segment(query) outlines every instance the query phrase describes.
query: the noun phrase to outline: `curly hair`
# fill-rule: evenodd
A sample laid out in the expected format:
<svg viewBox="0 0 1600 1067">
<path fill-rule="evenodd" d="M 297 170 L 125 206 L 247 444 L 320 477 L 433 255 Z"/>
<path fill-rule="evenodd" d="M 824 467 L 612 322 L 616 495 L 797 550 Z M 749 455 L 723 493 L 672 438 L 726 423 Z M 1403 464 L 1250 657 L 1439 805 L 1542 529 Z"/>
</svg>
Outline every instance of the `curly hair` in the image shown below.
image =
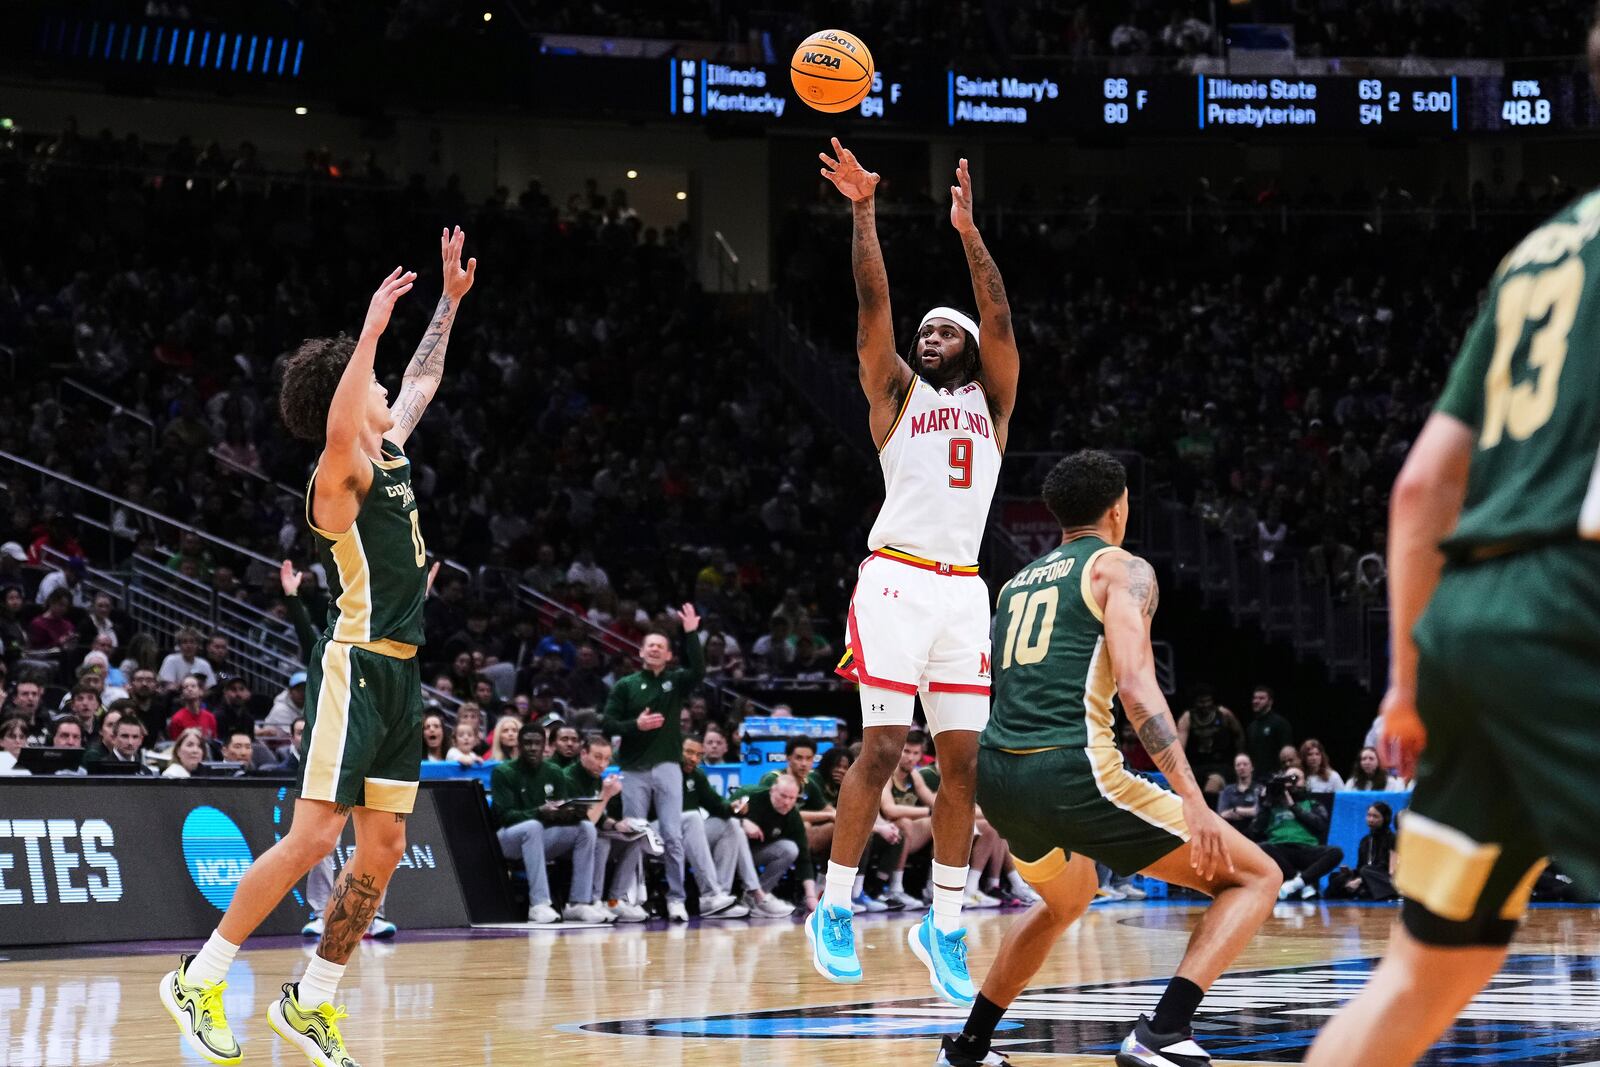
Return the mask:
<svg viewBox="0 0 1600 1067">
<path fill-rule="evenodd" d="M 1041 495 L 1046 506 L 1064 529 L 1094 524 L 1119 500 L 1127 486 L 1126 470 L 1122 463 L 1108 453 L 1098 450 L 1086 449 L 1068 455 L 1059 461 L 1045 478 Z"/>
<path fill-rule="evenodd" d="M 315 443 L 325 441 L 328 412 L 344 370 L 354 350 L 355 341 L 343 332 L 335 337 L 306 339 L 284 364 L 280 388 L 279 409 L 284 425 L 295 438 Z"/>
</svg>

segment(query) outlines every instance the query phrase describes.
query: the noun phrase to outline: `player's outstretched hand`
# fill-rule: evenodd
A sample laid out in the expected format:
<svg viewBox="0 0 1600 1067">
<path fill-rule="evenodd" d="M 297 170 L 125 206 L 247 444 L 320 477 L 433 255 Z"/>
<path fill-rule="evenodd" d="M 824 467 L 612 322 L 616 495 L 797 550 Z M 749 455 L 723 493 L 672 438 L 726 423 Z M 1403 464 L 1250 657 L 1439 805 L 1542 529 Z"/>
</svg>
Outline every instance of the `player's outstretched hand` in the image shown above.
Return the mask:
<svg viewBox="0 0 1600 1067">
<path fill-rule="evenodd" d="M 1183 800 L 1183 815 L 1190 834 L 1190 860 L 1192 868 L 1203 878 L 1208 881 L 1221 871 L 1233 872 L 1234 864 L 1227 846 L 1225 821 L 1210 808 L 1202 797 Z"/>
<path fill-rule="evenodd" d="M 973 213 L 973 202 L 968 160 L 961 158 L 956 169 L 957 185 L 950 187 L 952 200 L 950 217 L 952 226 L 963 235 L 977 229 Z"/>
<path fill-rule="evenodd" d="M 303 572 L 297 571 L 290 559 L 284 559 L 280 567 L 280 582 L 283 594 L 287 596 L 296 596 L 304 576 Z"/>
<path fill-rule="evenodd" d="M 461 257 L 466 236 L 458 225 L 453 231 L 446 229 L 441 232 L 441 252 L 443 271 L 443 290 L 446 297 L 458 302 L 471 288 L 475 279 L 476 258 L 469 258 L 463 270 Z"/>
<path fill-rule="evenodd" d="M 1417 761 L 1426 744 L 1427 732 L 1416 707 L 1414 692 L 1406 692 L 1391 686 L 1386 693 L 1380 707 L 1381 722 L 1380 735 L 1380 760 L 1385 767 L 1394 767 L 1408 780 L 1414 779 Z"/>
<path fill-rule="evenodd" d="M 371 300 L 363 329 L 363 336 L 375 337 L 383 332 L 388 325 L 393 308 L 399 297 L 410 291 L 417 275 L 400 267 L 396 267 L 375 292 Z"/>
<path fill-rule="evenodd" d="M 850 151 L 842 146 L 835 136 L 830 140 L 836 157 L 831 157 L 826 153 L 819 153 L 819 159 L 826 165 L 820 173 L 854 203 L 873 197 L 881 175 L 865 170 Z"/>
</svg>

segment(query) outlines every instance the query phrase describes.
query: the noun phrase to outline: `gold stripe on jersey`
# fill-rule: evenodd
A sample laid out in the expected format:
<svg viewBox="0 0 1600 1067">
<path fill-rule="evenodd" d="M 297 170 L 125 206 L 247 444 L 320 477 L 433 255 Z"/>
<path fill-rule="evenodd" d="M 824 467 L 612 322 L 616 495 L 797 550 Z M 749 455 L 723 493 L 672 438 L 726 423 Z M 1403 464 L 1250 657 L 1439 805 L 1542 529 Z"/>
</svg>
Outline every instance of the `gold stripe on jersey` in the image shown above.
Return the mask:
<svg viewBox="0 0 1600 1067">
<path fill-rule="evenodd" d="M 407 660 L 415 657 L 419 651 L 418 646 L 390 639 L 354 643 L 354 646 L 392 659 Z"/>
<path fill-rule="evenodd" d="M 1551 861 L 1546 857 L 1535 861 L 1513 889 L 1502 906 L 1499 916 L 1503 920 L 1519 921 L 1525 916 L 1536 881 Z"/>
<path fill-rule="evenodd" d="M 1101 555 L 1115 550 L 1116 546 L 1108 546 L 1095 551 L 1085 562 L 1080 577 L 1080 592 L 1086 608 L 1097 621 L 1104 623 L 1104 616 L 1102 608 L 1096 601 L 1093 594 L 1092 584 L 1093 568 L 1095 563 Z"/>
<path fill-rule="evenodd" d="M 1398 856 L 1395 885 L 1402 895 L 1421 904 L 1430 912 L 1447 921 L 1464 922 L 1471 919 L 1502 851 L 1500 845 L 1477 842 L 1464 833 L 1409 810 L 1402 822 L 1396 849 Z"/>
<path fill-rule="evenodd" d="M 343 535 L 326 530 L 316 525 L 312 516 L 312 511 L 317 467 L 313 467 L 311 478 L 307 486 L 305 500 L 305 515 L 308 526 L 313 532 L 330 541 L 336 541 Z"/>
<path fill-rule="evenodd" d="M 371 600 L 370 569 L 358 527 L 354 525 L 329 547 L 337 569 L 341 591 L 336 603 L 339 615 L 331 638 L 336 641 L 357 645 L 371 640 Z"/>
<path fill-rule="evenodd" d="M 1098 792 L 1115 806 L 1184 840 L 1190 835 L 1182 814 L 1182 802 L 1172 793 L 1127 771 L 1115 739 L 1112 700 L 1117 690 L 1104 636 L 1097 639 L 1085 682 L 1084 708 L 1087 745 L 1085 749 Z M 1095 556 L 1110 549 L 1100 549 Z"/>
<path fill-rule="evenodd" d="M 310 728 L 311 738 L 305 754 L 306 769 L 302 794 L 303 799 L 335 802 L 349 724 L 349 712 L 351 696 L 350 645 L 327 641 L 324 646 L 321 663 L 322 675 L 317 698 L 315 721 Z"/>
<path fill-rule="evenodd" d="M 419 782 L 367 777 L 363 783 L 363 807 L 376 810 L 400 814 L 410 814 L 413 810 Z"/>
<path fill-rule="evenodd" d="M 880 453 L 886 448 L 905 415 L 917 388 L 920 379 L 914 374 L 908 385 L 906 394 L 903 400 L 898 413 L 883 441 L 877 448 Z"/>
<path fill-rule="evenodd" d="M 1029 862 L 1012 855 L 1012 863 L 1023 879 L 1033 886 L 1042 886 L 1064 873 L 1069 865 L 1069 858 L 1061 847 L 1056 847 L 1037 861 Z"/>
<path fill-rule="evenodd" d="M 372 460 L 373 464 L 381 469 L 390 470 L 397 469 L 409 465 L 409 458 L 402 456 L 391 459 Z"/>
</svg>

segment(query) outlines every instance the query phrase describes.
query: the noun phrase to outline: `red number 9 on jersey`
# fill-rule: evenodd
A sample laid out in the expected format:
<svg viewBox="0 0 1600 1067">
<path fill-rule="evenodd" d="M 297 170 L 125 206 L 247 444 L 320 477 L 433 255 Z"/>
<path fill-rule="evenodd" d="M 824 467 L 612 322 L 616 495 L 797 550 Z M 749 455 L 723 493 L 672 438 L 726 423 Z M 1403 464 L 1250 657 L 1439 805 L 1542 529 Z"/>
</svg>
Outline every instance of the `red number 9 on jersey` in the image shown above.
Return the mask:
<svg viewBox="0 0 1600 1067">
<path fill-rule="evenodd" d="M 972 460 L 973 440 L 969 438 L 952 438 L 950 442 L 950 453 L 949 464 L 954 472 L 949 479 L 950 488 L 967 489 L 972 486 Z"/>
</svg>

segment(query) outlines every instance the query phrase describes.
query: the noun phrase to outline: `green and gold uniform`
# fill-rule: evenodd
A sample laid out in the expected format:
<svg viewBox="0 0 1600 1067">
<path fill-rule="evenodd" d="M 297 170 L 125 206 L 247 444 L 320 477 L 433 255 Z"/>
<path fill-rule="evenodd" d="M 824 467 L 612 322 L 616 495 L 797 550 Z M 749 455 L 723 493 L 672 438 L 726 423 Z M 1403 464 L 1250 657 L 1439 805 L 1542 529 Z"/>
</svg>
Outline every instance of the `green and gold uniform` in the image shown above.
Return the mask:
<svg viewBox="0 0 1600 1067">
<path fill-rule="evenodd" d="M 1095 558 L 1113 547 L 1089 535 L 1065 543 L 1021 570 L 1000 592 L 994 626 L 993 701 L 989 723 L 980 738 L 977 798 L 986 818 L 1006 840 L 1021 872 L 1032 881 L 1043 882 L 1060 873 L 1072 852 L 1080 852 L 1124 875 L 1139 871 L 1181 846 L 1189 837 L 1177 796 L 1126 770 L 1115 736 L 1112 703 L 1116 688 L 1101 610 L 1092 595 L 1091 574 Z"/>
<path fill-rule="evenodd" d="M 423 603 L 426 587 L 426 553 L 419 527 L 409 461 L 398 446 L 386 440 L 382 443 L 383 461 L 372 461 L 373 479 L 352 526 L 340 534 L 318 528 L 312 511 L 315 471 L 306 491 L 306 512 L 329 583 L 328 625 L 309 656 L 300 783 L 301 797 L 404 814 L 413 809 L 423 750 L 421 735 L 422 706 L 417 648 L 423 643 Z"/>
<path fill-rule="evenodd" d="M 1552 855 L 1583 891 L 1600 894 L 1600 788 L 1593 757 L 1600 745 L 1600 543 L 1600 289 L 1600 192 L 1591 192 L 1523 240 L 1500 264 L 1435 410 L 1463 422 L 1474 434 L 1467 491 L 1458 525 L 1444 543 L 1446 569 L 1414 633 L 1419 651 L 1416 705 L 1429 733 L 1413 801 L 1401 829 L 1396 885 L 1414 907 L 1406 917 L 1414 936 L 1437 943 L 1505 943 L 1523 912 L 1545 856 Z"/>
</svg>

